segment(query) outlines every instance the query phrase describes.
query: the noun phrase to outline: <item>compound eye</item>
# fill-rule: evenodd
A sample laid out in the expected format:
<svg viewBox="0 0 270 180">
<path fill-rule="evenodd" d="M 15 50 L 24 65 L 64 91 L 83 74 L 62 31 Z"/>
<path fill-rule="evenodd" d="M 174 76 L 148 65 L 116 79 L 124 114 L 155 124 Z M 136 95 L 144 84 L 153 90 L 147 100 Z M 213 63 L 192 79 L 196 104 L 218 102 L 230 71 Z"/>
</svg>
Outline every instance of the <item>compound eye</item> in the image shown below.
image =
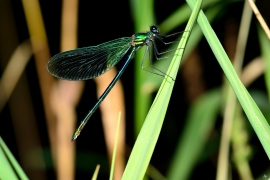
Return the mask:
<svg viewBox="0 0 270 180">
<path fill-rule="evenodd" d="M 150 29 L 151 32 L 155 34 L 159 34 L 159 29 L 155 26 L 151 26 Z"/>
</svg>

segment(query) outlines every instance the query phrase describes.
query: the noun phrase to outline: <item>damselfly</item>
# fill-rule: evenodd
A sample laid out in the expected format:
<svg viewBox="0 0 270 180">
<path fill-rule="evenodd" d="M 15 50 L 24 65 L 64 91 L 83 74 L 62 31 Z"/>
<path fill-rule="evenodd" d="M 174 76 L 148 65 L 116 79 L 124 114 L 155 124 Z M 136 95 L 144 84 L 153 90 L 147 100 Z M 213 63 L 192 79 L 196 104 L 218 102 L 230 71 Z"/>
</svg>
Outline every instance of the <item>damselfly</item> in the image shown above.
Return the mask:
<svg viewBox="0 0 270 180">
<path fill-rule="evenodd" d="M 125 62 L 122 67 L 104 92 L 100 97 L 92 108 L 81 122 L 76 130 L 73 135 L 72 140 L 75 140 L 79 135 L 83 128 L 86 124 L 91 116 L 93 114 L 110 91 L 123 73 L 127 66 L 134 57 L 137 50 L 146 44 L 146 49 L 142 63 L 142 68 L 147 53 L 150 54 L 151 42 L 154 48 L 154 55 L 158 60 L 160 55 L 170 51 L 162 52 L 158 52 L 157 47 L 155 40 L 157 39 L 166 45 L 173 43 L 176 41 L 169 42 L 165 42 L 164 39 L 179 33 L 175 33 L 170 35 L 160 35 L 159 30 L 156 26 L 151 26 L 149 32 L 141 33 L 137 33 L 129 37 L 125 37 L 116 39 L 96 46 L 92 46 L 80 48 L 64 52 L 62 52 L 51 57 L 47 65 L 47 69 L 49 73 L 58 78 L 69 80 L 86 80 L 94 78 L 99 76 L 111 69 L 114 66 L 121 60 Z M 150 63 L 153 68 L 161 73 L 154 73 L 163 76 L 167 75 L 166 74 L 154 67 L 150 56 Z"/>
</svg>

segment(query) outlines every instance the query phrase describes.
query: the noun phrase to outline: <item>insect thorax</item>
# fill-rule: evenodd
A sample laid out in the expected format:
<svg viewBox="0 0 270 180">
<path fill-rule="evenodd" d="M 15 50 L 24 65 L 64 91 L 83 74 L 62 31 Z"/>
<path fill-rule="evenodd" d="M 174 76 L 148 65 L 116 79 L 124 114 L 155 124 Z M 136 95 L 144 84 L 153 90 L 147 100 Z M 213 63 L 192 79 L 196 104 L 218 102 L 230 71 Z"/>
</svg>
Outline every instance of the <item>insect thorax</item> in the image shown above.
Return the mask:
<svg viewBox="0 0 270 180">
<path fill-rule="evenodd" d="M 139 46 L 144 45 L 145 42 L 148 38 L 148 34 L 146 33 L 137 33 L 133 35 L 132 36 L 132 43 L 131 41 L 132 46 L 136 46 L 135 47 Z"/>
</svg>

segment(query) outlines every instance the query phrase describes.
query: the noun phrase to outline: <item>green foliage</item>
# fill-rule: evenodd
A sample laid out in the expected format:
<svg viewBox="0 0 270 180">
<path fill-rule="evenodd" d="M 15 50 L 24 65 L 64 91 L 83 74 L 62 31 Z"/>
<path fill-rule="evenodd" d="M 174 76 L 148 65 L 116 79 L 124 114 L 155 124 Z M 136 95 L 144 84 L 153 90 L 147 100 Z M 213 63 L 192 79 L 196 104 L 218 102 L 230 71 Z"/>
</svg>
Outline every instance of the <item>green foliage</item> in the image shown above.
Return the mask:
<svg viewBox="0 0 270 180">
<path fill-rule="evenodd" d="M 0 138 L 0 179 L 11 179 L 15 180 L 17 179 L 26 180 L 28 179 L 24 172 L 16 160 L 11 153 L 1 137 Z"/>
<path fill-rule="evenodd" d="M 170 98 L 173 88 L 176 76 L 178 71 L 181 59 L 183 55 L 184 50 L 196 19 L 200 10 L 201 5 L 202 1 L 198 0 L 196 7 L 193 11 L 182 37 L 173 59 L 164 79 L 153 103 L 144 122 L 143 126 L 140 132 L 133 148 L 123 175 L 122 179 L 141 179 L 143 178 L 149 163 L 155 147 L 157 140 L 159 136 L 164 119 L 167 109 Z"/>
</svg>

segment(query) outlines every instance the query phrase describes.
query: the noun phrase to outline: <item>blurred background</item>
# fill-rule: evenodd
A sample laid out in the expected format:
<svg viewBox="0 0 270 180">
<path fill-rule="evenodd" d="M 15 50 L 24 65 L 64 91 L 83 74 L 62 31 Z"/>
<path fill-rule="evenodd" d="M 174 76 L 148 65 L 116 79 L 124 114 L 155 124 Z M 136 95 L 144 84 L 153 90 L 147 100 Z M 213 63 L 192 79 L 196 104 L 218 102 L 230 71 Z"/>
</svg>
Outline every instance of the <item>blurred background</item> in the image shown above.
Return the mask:
<svg viewBox="0 0 270 180">
<path fill-rule="evenodd" d="M 115 179 L 120 179 L 123 170 L 145 117 L 154 98 L 162 78 L 141 70 L 140 65 L 144 51 L 138 52 L 136 58 L 130 64 L 117 85 L 92 117 L 76 141 L 71 143 L 71 136 L 77 125 L 84 117 L 115 75 L 116 68 L 96 79 L 83 82 L 71 82 L 56 79 L 47 72 L 46 64 L 51 56 L 60 52 L 81 47 L 97 45 L 121 37 L 128 37 L 137 32 L 147 32 L 151 25 L 157 25 L 162 35 L 183 31 L 191 11 L 185 1 L 161 0 L 143 2 L 139 0 L 120 1 L 66 1 L 0 0 L 0 9 L 0 135 L 30 179 L 80 179 L 92 176 L 97 164 L 101 165 L 98 179 L 109 179 L 111 152 L 115 130 L 115 124 L 119 110 L 122 111 L 118 158 L 115 173 Z M 196 156 L 190 152 L 181 156 L 187 158 L 186 169 L 178 168 L 178 173 L 186 175 L 173 176 L 177 179 L 196 179 L 200 178 L 213 179 L 217 176 L 221 135 L 228 87 L 227 81 L 206 40 L 199 29 L 194 29 L 180 68 L 161 133 L 146 175 L 147 179 L 169 179 L 177 168 L 176 161 L 183 146 L 187 147 L 183 142 L 183 135 L 192 134 L 189 130 L 204 126 L 203 140 L 198 139 L 190 143 L 191 149 L 197 149 Z M 262 55 L 263 39 L 267 38 L 261 30 L 257 20 L 252 12 L 243 16 L 243 12 L 245 1 L 235 0 L 205 0 L 202 8 L 232 62 L 235 60 L 240 26 L 243 21 L 247 25 L 244 49 L 241 53 L 243 60 L 243 66 L 239 75 L 266 118 L 270 119 L 269 93 L 264 75 L 266 57 Z M 231 145 L 229 149 L 229 179 L 261 179 L 270 177 L 270 167 L 269 160 L 241 107 L 237 104 L 231 130 Z M 269 1 L 257 0 L 256 4 L 267 24 L 270 24 Z M 166 65 L 159 64 L 162 70 L 166 72 Z M 192 125 L 188 124 L 189 121 L 196 122 Z"/>
</svg>

